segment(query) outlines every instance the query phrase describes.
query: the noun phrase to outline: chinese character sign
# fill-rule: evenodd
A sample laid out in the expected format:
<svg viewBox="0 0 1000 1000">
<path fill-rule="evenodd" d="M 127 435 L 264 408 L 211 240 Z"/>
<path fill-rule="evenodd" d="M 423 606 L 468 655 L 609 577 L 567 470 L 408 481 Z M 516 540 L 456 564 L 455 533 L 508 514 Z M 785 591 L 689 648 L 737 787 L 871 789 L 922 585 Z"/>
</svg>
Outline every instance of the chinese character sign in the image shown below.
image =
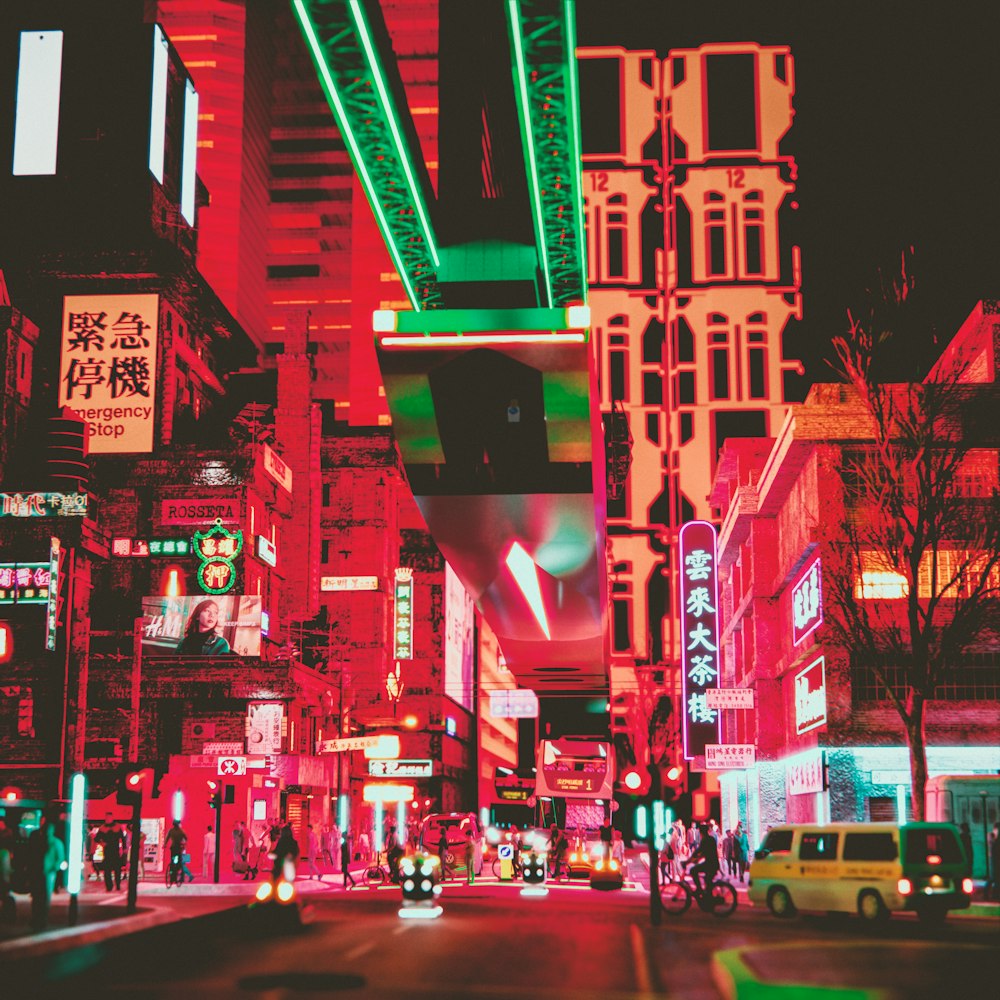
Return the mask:
<svg viewBox="0 0 1000 1000">
<path fill-rule="evenodd" d="M 135 453 L 152 451 L 156 388 L 156 371 L 159 295 L 93 295 L 64 297 L 58 403 L 74 410 L 90 425 L 89 450 L 93 453 Z"/>
<path fill-rule="evenodd" d="M 680 623 L 684 716 L 683 735 L 685 760 L 704 754 L 706 745 L 719 743 L 720 711 L 708 705 L 706 691 L 718 686 L 721 662 L 718 602 L 716 533 L 713 525 L 703 521 L 694 521 L 683 525 L 680 534 Z"/>
<path fill-rule="evenodd" d="M 394 604 L 393 657 L 397 659 L 412 659 L 412 635 L 413 613 L 412 605 L 413 589 L 412 568 L 396 568 L 394 578 Z"/>
<path fill-rule="evenodd" d="M 195 532 L 193 539 L 194 550 L 200 561 L 197 578 L 202 590 L 211 594 L 220 594 L 229 591 L 235 583 L 236 575 L 234 561 L 243 548 L 243 534 L 241 530 L 231 531 L 223 526 L 221 519 L 217 519 L 214 525 L 205 532 Z"/>
<path fill-rule="evenodd" d="M 822 623 L 821 565 L 818 557 L 810 564 L 792 590 L 793 644 L 798 645 L 815 629 Z"/>
<path fill-rule="evenodd" d="M 49 602 L 51 579 L 51 563 L 7 563 L 0 563 L 0 604 L 45 604 Z"/>
</svg>

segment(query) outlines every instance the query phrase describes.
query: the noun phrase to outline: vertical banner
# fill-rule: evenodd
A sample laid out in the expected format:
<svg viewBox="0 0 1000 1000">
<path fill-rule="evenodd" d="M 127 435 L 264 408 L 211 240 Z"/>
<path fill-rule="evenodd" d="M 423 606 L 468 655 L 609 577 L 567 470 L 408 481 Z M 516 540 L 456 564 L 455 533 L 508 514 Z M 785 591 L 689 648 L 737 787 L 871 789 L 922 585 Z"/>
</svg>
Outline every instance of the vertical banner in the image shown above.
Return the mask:
<svg viewBox="0 0 1000 1000">
<path fill-rule="evenodd" d="M 149 453 L 153 448 L 159 296 L 154 294 L 118 295 L 65 296 L 59 374 L 58 405 L 71 407 L 90 426 L 89 451 L 93 453 Z"/>
<path fill-rule="evenodd" d="M 394 578 L 394 626 L 393 633 L 394 659 L 412 659 L 412 633 L 413 617 L 412 600 L 413 590 L 412 569 L 404 567 L 395 569 Z"/>
<path fill-rule="evenodd" d="M 52 536 L 50 542 L 49 583 L 46 616 L 46 637 L 45 648 L 50 651 L 55 651 L 57 642 L 58 620 L 58 600 L 60 580 L 59 570 L 61 558 L 61 544 L 58 537 Z"/>
<path fill-rule="evenodd" d="M 687 760 L 704 755 L 706 745 L 719 743 L 721 724 L 720 712 L 707 704 L 706 690 L 718 687 L 720 667 L 717 561 L 717 538 L 715 529 L 709 522 L 693 521 L 684 525 L 680 532 L 680 611 L 684 717 L 683 733 L 684 755 Z"/>
</svg>

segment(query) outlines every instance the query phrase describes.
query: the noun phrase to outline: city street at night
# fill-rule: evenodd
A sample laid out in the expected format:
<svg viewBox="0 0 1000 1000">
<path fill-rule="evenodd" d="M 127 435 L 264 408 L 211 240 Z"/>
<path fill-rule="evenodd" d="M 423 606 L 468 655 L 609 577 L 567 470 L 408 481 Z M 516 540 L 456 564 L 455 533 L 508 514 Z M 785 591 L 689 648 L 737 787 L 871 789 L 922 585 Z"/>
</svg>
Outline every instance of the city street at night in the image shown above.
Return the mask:
<svg viewBox="0 0 1000 1000">
<path fill-rule="evenodd" d="M 0 998 L 349 997 L 398 1000 L 994 1000 L 1000 977 L 1000 202 L 994 148 L 1000 1 L 602 0 L 0 0 Z"/>
</svg>

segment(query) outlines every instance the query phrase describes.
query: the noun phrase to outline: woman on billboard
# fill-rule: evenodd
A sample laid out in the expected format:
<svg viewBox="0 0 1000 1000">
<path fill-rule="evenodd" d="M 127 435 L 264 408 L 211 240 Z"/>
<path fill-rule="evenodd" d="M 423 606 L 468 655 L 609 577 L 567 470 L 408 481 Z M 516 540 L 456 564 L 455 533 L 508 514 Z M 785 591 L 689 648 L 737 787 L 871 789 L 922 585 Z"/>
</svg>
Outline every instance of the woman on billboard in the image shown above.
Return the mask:
<svg viewBox="0 0 1000 1000">
<path fill-rule="evenodd" d="M 219 606 L 214 600 L 206 599 L 196 604 L 192 610 L 187 622 L 184 635 L 177 647 L 178 655 L 209 656 L 229 654 L 231 651 L 229 643 L 218 631 L 219 619 Z"/>
</svg>

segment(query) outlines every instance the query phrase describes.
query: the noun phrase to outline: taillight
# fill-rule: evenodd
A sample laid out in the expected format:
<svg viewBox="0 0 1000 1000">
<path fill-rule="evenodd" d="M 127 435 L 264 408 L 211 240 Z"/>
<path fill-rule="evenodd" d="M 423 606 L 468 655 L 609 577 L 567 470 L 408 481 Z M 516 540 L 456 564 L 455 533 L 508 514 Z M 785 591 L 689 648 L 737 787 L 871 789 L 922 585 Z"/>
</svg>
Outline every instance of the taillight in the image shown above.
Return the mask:
<svg viewBox="0 0 1000 1000">
<path fill-rule="evenodd" d="M 900 878 L 897 882 L 897 890 L 899 895 L 906 896 L 912 893 L 913 888 L 910 880 L 906 878 Z"/>
<path fill-rule="evenodd" d="M 972 878 L 964 878 L 962 881 L 962 888 L 963 892 L 970 896 L 973 893 L 974 889 L 974 884 Z"/>
<path fill-rule="evenodd" d="M 942 859 L 940 855 L 935 854 L 931 854 L 926 857 L 927 863 L 931 865 L 939 865 L 942 863 Z"/>
</svg>

